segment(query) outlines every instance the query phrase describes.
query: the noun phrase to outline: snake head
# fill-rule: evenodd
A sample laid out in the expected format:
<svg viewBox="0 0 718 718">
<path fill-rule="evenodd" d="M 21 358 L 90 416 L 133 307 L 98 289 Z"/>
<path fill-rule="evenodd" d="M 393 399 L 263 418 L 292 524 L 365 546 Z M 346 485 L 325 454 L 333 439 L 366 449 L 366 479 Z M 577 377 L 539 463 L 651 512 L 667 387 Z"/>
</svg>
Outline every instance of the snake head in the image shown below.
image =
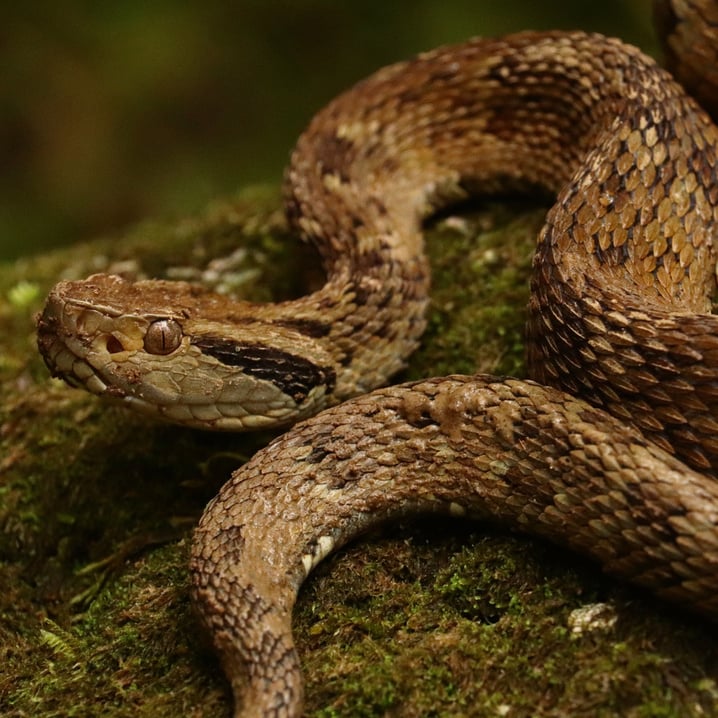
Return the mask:
<svg viewBox="0 0 718 718">
<path fill-rule="evenodd" d="M 149 281 L 132 282 L 117 276 L 97 274 L 82 281 L 61 281 L 51 290 L 42 313 L 37 317 L 38 347 L 51 373 L 69 384 L 161 418 L 194 427 L 240 431 L 288 424 L 314 413 L 330 403 L 336 377 L 332 358 L 315 340 L 276 319 L 263 318 L 256 305 L 235 301 L 183 282 Z"/>
</svg>

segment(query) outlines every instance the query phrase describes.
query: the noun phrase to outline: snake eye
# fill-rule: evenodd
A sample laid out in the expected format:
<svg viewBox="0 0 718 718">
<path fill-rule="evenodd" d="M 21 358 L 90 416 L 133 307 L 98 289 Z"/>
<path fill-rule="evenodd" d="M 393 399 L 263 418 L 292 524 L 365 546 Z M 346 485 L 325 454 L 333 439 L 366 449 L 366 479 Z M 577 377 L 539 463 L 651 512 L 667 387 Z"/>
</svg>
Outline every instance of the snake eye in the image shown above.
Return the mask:
<svg viewBox="0 0 718 718">
<path fill-rule="evenodd" d="M 144 348 L 149 354 L 160 355 L 165 355 L 169 354 L 178 348 L 181 342 L 182 336 L 182 329 L 177 321 L 170 319 L 160 319 L 150 324 L 145 335 L 144 342 Z"/>
</svg>

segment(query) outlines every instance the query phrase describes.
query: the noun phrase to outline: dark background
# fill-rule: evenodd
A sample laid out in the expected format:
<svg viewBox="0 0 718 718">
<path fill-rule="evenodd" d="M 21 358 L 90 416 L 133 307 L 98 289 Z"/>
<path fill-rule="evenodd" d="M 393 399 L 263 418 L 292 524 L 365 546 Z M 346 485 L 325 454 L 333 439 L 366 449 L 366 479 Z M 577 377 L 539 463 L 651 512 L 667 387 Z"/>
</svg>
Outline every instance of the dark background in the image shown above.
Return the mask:
<svg viewBox="0 0 718 718">
<path fill-rule="evenodd" d="M 650 25 L 650 0 L 604 0 L 589 2 L 570 0 L 416 0 L 344 2 L 333 0 L 210 0 L 183 2 L 167 0 L 126 0 L 116 3 L 38 1 L 10 4 L 3 10 L 0 48 L 0 260 L 119 229 L 143 217 L 191 214 L 211 198 L 252 182 L 277 182 L 291 146 L 313 112 L 338 92 L 380 66 L 442 43 L 459 41 L 475 34 L 492 35 L 524 29 L 579 28 L 617 35 L 653 53 L 655 45 Z"/>
</svg>

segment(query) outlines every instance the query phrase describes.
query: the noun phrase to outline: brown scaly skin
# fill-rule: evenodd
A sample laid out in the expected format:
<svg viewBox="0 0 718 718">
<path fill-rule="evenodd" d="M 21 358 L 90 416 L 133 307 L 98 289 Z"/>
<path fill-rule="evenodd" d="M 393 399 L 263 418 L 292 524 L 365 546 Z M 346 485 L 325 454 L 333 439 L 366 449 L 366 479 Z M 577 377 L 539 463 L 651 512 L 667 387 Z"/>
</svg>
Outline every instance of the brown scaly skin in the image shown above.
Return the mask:
<svg viewBox="0 0 718 718">
<path fill-rule="evenodd" d="M 581 33 L 524 33 L 496 40 L 474 40 L 383 69 L 332 102 L 316 116 L 297 144 L 287 175 L 287 214 L 299 233 L 317 245 L 329 277 L 324 289 L 299 301 L 263 306 L 240 304 L 180 283 L 134 283 L 103 275 L 57 285 L 39 322 L 39 346 L 52 370 L 70 382 L 178 422 L 211 428 L 241 429 L 292 421 L 381 383 L 399 368 L 421 334 L 429 276 L 421 246 L 421 220 L 437 208 L 471 193 L 540 187 L 558 195 L 538 242 L 527 328 L 531 377 L 560 389 L 484 377 L 452 377 L 387 389 L 341 404 L 297 426 L 242 468 L 209 506 L 196 533 L 192 562 L 194 597 L 234 688 L 237 716 L 296 716 L 302 712 L 302 682 L 291 634 L 291 611 L 299 584 L 320 559 L 370 525 L 412 511 L 441 511 L 490 517 L 585 552 L 611 572 L 714 619 L 718 614 L 718 438 L 718 320 L 710 314 L 718 233 L 718 129 L 670 77 L 637 50 L 615 40 Z M 674 0 L 668 14 L 668 27 L 684 38 L 689 9 L 710 17 L 716 2 Z"/>
<path fill-rule="evenodd" d="M 301 716 L 302 680 L 291 632 L 291 613 L 300 583 L 324 556 L 372 525 L 418 511 L 465 515 L 497 521 L 568 546 L 600 562 L 607 572 L 649 588 L 664 599 L 680 602 L 711 617 L 718 615 L 718 483 L 689 469 L 622 422 L 562 392 L 518 380 L 459 376 L 433 379 L 376 391 L 328 410 L 299 425 L 262 450 L 234 474 L 206 510 L 195 533 L 192 556 L 193 596 L 234 689 L 235 716 Z"/>
<path fill-rule="evenodd" d="M 533 376 L 580 393 L 613 412 L 616 418 L 565 393 L 518 381 L 478 377 L 445 378 L 387 389 L 345 403 L 296 426 L 239 470 L 207 509 L 195 535 L 192 563 L 194 596 L 233 686 L 236 716 L 300 716 L 303 687 L 291 635 L 291 612 L 299 585 L 318 560 L 371 525 L 414 511 L 477 515 L 540 535 L 591 556 L 609 572 L 715 619 L 718 614 L 718 442 L 718 323 L 707 313 L 714 286 L 714 239 L 717 225 L 716 128 L 668 77 L 635 50 L 593 35 L 521 35 L 498 41 L 478 40 L 381 71 L 353 91 L 374 98 L 413 75 L 421 88 L 431 75 L 468 86 L 462 96 L 465 114 L 422 130 L 449 166 L 476 163 L 466 175 L 486 190 L 500 166 L 516 184 L 533 183 L 560 190 L 538 244 L 529 321 L 529 356 Z M 314 190 L 320 195 L 323 165 L 295 157 L 289 177 L 306 223 L 321 222 L 322 204 L 308 201 Z M 318 116 L 299 143 L 297 155 L 330 142 L 320 134 L 352 98 L 349 93 Z M 478 151 L 466 159 L 450 144 L 467 116 L 479 127 L 471 137 Z M 533 109 L 515 100 L 522 87 L 532 92 Z M 704 474 L 695 472 L 669 454 L 674 452 Z"/>
<path fill-rule="evenodd" d="M 714 119 L 718 118 L 718 43 L 718 3 L 710 0 L 654 0 L 655 18 L 666 57 L 666 64 L 674 76 L 711 115 Z"/>
</svg>

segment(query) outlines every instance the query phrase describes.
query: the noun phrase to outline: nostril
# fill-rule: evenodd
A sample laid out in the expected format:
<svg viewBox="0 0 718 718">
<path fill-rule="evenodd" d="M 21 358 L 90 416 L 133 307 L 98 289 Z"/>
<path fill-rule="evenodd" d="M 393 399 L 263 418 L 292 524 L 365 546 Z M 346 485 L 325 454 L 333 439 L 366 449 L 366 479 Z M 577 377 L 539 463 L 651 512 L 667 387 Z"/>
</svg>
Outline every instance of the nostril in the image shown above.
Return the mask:
<svg viewBox="0 0 718 718">
<path fill-rule="evenodd" d="M 106 342 L 106 349 L 110 354 L 114 354 L 126 351 L 119 339 L 112 335 L 108 335 Z"/>
</svg>

